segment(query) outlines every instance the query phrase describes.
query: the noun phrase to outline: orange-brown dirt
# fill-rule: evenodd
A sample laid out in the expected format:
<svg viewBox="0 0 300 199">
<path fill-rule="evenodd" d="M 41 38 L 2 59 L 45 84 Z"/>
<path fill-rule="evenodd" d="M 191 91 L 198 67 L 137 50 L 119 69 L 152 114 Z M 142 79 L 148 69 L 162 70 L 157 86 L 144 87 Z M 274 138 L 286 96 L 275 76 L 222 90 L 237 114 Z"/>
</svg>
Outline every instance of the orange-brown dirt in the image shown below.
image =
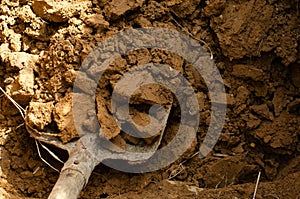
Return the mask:
<svg viewBox="0 0 300 199">
<path fill-rule="evenodd" d="M 29 0 L 31 1 L 1 0 L 0 12 L 0 86 L 23 107 L 31 105 L 28 115 L 36 129 L 51 128 L 64 143 L 78 136 L 72 126 L 70 94 L 74 80 L 83 60 L 98 43 L 111 36 L 127 29 L 145 27 L 163 27 L 177 30 L 194 38 L 205 41 L 212 51 L 217 66 L 224 80 L 227 94 L 227 114 L 224 128 L 217 144 L 209 155 L 202 159 L 194 156 L 204 138 L 210 119 L 210 107 L 208 91 L 201 77 L 192 66 L 180 57 L 169 52 L 152 49 L 145 49 L 131 52 L 116 60 L 99 85 L 97 98 L 98 120 L 105 124 L 102 128 L 107 128 L 105 136 L 121 145 L 128 141 L 132 143 L 138 142 L 134 138 L 126 137 L 115 125 L 108 126 L 113 121 L 107 104 L 111 95 L 109 87 L 113 87 L 122 74 L 131 67 L 150 62 L 168 64 L 183 74 L 190 82 L 197 94 L 201 118 L 196 140 L 191 148 L 173 164 L 158 171 L 142 174 L 130 174 L 114 170 L 103 165 L 99 165 L 92 174 L 89 182 L 80 195 L 81 198 L 252 198 L 258 173 L 262 173 L 255 198 L 273 199 L 278 198 L 300 198 L 300 60 L 299 33 L 300 25 L 298 0 L 205 0 L 160 0 L 108 0 L 77 0 L 61 1 Z M 59 174 L 40 160 L 34 140 L 26 130 L 23 120 L 18 111 L 5 96 L 0 95 L 0 198 L 47 198 Z M 178 126 L 177 117 L 180 111 L 175 108 L 172 113 L 173 117 L 168 126 L 162 144 L 166 145 L 172 138 Z M 150 98 L 154 102 L 165 104 L 164 100 L 172 100 L 172 94 L 157 98 L 156 94 L 165 92 L 159 87 L 143 98 Z M 131 109 L 137 123 L 147 123 L 143 113 L 138 113 Z M 58 168 L 62 167 L 41 148 L 41 153 Z M 66 161 L 67 157 L 65 152 L 55 148 L 50 148 Z M 88 120 L 88 115 L 82 118 Z"/>
</svg>

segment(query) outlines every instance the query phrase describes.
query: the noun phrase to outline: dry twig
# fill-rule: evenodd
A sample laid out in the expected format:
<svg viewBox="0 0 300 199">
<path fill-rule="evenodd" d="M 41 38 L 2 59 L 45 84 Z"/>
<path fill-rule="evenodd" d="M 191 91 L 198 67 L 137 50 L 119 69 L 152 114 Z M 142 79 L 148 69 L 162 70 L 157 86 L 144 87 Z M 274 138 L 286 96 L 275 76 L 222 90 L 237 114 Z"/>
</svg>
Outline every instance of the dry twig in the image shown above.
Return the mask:
<svg viewBox="0 0 300 199">
<path fill-rule="evenodd" d="M 261 173 L 260 171 L 259 171 L 256 183 L 254 192 L 253 197 L 253 199 L 257 198 L 256 197 L 258 187 L 260 179 Z"/>
<path fill-rule="evenodd" d="M 39 145 L 40 144 L 49 154 L 57 160 L 63 163 L 53 152 L 44 145 L 43 144 L 35 139 L 35 141 L 37 149 L 38 154 L 41 160 L 51 168 L 58 172 L 61 172 L 53 166 L 44 159 L 40 151 Z M 25 120 L 25 118 L 26 112 L 24 108 L 20 105 L 10 96 L 6 93 L 2 87 L 0 87 L 0 89 L 3 93 L 13 104 L 18 110 L 20 113 L 23 119 Z M 23 123 L 19 125 L 15 128 L 17 129 L 24 125 L 26 123 Z M 37 143 L 39 142 L 39 144 Z"/>
</svg>

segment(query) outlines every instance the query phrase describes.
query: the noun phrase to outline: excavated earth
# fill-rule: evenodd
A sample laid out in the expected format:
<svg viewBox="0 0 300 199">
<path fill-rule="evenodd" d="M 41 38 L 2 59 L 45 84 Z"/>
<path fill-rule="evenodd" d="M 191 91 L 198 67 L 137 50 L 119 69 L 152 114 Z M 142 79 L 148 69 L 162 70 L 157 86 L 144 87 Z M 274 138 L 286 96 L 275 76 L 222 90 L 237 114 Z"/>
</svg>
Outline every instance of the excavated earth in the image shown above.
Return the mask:
<svg viewBox="0 0 300 199">
<path fill-rule="evenodd" d="M 166 64 L 181 73 L 193 87 L 199 102 L 200 118 L 197 138 L 189 149 L 174 163 L 157 171 L 140 174 L 126 173 L 112 169 L 102 164 L 97 166 L 84 190 L 79 194 L 81 198 L 252 198 L 259 172 L 261 174 L 256 192 L 256 198 L 272 199 L 279 198 L 300 198 L 300 51 L 300 36 L 299 0 L 200 0 L 121 0 L 75 0 L 61 1 L 31 0 L 27 1 L 1 0 L 0 14 L 0 86 L 23 107 L 27 107 L 27 120 L 29 125 L 40 131 L 48 129 L 65 144 L 79 137 L 74 127 L 72 112 L 72 87 L 82 63 L 88 55 L 100 42 L 118 33 L 135 28 L 160 27 L 176 30 L 199 41 L 207 50 L 211 49 L 217 67 L 224 81 L 227 98 L 227 112 L 224 126 L 217 144 L 209 155 L 201 159 L 196 154 L 206 134 L 211 117 L 209 92 L 201 76 L 189 62 L 178 55 L 159 49 L 142 49 L 130 52 L 115 60 L 105 72 L 98 84 L 96 99 L 97 109 L 97 118 L 101 125 L 100 135 L 111 140 L 118 146 L 126 150 L 126 143 L 149 145 L 154 144 L 158 135 L 140 140 L 125 134 L 118 126 L 113 118 L 110 103 L 113 88 L 125 73 L 135 67 L 149 63 Z M 0 198 L 47 198 L 60 173 L 52 169 L 40 159 L 35 141 L 26 130 L 24 121 L 19 112 L 5 95 L 0 95 Z M 140 125 L 147 125 L 150 119 L 147 113 L 149 105 L 158 104 L 163 106 L 172 105 L 172 111 L 160 146 L 165 146 L 172 140 L 180 122 L 180 109 L 174 95 L 164 87 L 153 85 L 148 85 L 135 92 L 131 98 L 130 113 L 134 121 Z M 58 169 L 62 167 L 61 163 L 55 161 L 41 146 L 39 151 L 47 161 Z M 90 125 L 93 118 L 88 115 L 81 115 L 86 128 L 99 134 L 97 127 Z M 65 161 L 68 157 L 66 152 L 54 147 L 48 147 Z M 90 99 L 84 95 L 79 97 L 83 104 Z M 91 81 L 87 78 L 82 86 L 89 87 Z M 103 54 L 100 58 L 105 59 L 111 55 Z M 138 76 L 133 84 L 142 80 Z M 123 110 L 119 107 L 117 113 Z"/>
</svg>

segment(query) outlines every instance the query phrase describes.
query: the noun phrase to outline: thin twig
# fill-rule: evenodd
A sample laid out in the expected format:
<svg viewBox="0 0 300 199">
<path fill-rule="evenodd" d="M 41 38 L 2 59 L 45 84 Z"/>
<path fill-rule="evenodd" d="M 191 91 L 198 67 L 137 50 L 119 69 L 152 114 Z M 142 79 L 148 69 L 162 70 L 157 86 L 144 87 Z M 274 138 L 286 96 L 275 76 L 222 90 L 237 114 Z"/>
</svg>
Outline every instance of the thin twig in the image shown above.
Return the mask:
<svg viewBox="0 0 300 199">
<path fill-rule="evenodd" d="M 40 166 L 39 166 L 31 173 L 34 175 L 40 170 Z"/>
<path fill-rule="evenodd" d="M 276 199 L 280 199 L 281 198 L 273 194 L 268 194 L 264 196 L 267 197 L 272 197 Z M 295 198 L 298 199 L 298 198 L 299 197 Z"/>
<path fill-rule="evenodd" d="M 39 141 L 39 143 L 42 147 L 43 148 L 53 157 L 57 160 L 63 164 L 65 163 L 57 156 L 49 149 Z"/>
<path fill-rule="evenodd" d="M 181 162 L 179 165 L 176 165 L 180 168 L 177 168 L 170 173 L 168 180 L 172 179 L 176 177 L 178 175 L 183 171 L 185 170 L 185 168 Z"/>
<path fill-rule="evenodd" d="M 200 153 L 200 151 L 197 152 L 192 155 L 192 156 L 178 164 L 176 169 L 171 172 L 168 179 L 170 180 L 171 179 L 175 177 L 181 173 L 181 172 L 185 170 L 185 168 L 183 164 L 187 162 L 187 161 L 191 159 Z"/>
<path fill-rule="evenodd" d="M 223 191 L 219 191 L 217 198 L 220 198 L 220 196 L 222 192 Z"/>
<path fill-rule="evenodd" d="M 0 89 L 3 93 L 14 105 L 19 111 L 23 119 L 25 120 L 25 116 L 26 112 L 24 108 L 20 105 L 10 96 L 6 93 L 2 87 L 0 87 Z M 39 147 L 38 142 L 35 138 L 36 147 L 37 147 L 38 154 L 41 160 L 45 163 L 50 167 L 55 170 L 55 171 L 60 172 L 59 170 L 54 167 L 43 158 L 40 152 L 40 148 Z M 64 164 L 65 163 L 49 149 L 44 145 L 40 142 L 39 143 L 42 147 L 43 148 L 53 157 L 60 162 Z M 26 123 L 23 123 L 16 127 L 16 129 L 17 129 L 24 125 Z"/>
<path fill-rule="evenodd" d="M 0 89 L 4 94 L 14 105 L 19 111 L 23 119 L 25 118 L 25 109 L 21 106 L 10 96 L 4 91 L 4 88 L 3 90 L 1 86 Z"/>
<path fill-rule="evenodd" d="M 253 197 L 253 199 L 257 198 L 256 197 L 256 195 L 259 183 L 261 174 L 261 172 L 259 171 L 256 183 L 254 192 Z"/>
<path fill-rule="evenodd" d="M 215 185 L 215 189 L 219 188 L 219 186 L 223 181 L 225 179 L 225 175 L 223 175 L 221 180 Z"/>
<path fill-rule="evenodd" d="M 54 167 L 43 158 L 40 152 L 39 145 L 38 146 L 38 142 L 39 141 L 35 140 L 36 145 L 39 157 L 40 157 L 40 159 L 50 167 L 56 171 L 60 173 L 60 171 Z"/>
<path fill-rule="evenodd" d="M 23 123 L 19 125 L 15 128 L 16 130 L 25 125 L 24 121 Z"/>
</svg>

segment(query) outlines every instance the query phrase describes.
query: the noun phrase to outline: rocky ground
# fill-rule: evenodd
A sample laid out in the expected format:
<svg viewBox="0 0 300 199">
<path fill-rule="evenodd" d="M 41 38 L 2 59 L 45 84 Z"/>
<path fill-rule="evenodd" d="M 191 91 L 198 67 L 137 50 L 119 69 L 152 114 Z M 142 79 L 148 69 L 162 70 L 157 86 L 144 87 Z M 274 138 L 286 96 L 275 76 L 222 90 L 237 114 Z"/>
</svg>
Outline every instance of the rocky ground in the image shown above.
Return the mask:
<svg viewBox="0 0 300 199">
<path fill-rule="evenodd" d="M 167 0 L 140 0 L 110 1 L 98 0 L 89 1 L 81 0 L 55 1 L 35 0 L 31 1 L 1 0 L 0 11 L 0 86 L 23 107 L 30 105 L 28 117 L 36 129 L 52 128 L 63 143 L 67 143 L 78 136 L 72 126 L 70 94 L 74 80 L 83 61 L 99 42 L 127 29 L 146 27 L 162 27 L 177 30 L 196 39 L 205 41 L 213 53 L 215 62 L 223 78 L 227 94 L 227 113 L 226 120 L 221 136 L 213 151 L 203 159 L 194 156 L 205 136 L 210 120 L 210 107 L 208 91 L 201 77 L 186 60 L 169 52 L 155 49 L 144 49 L 131 52 L 116 60 L 100 82 L 97 91 L 97 105 L 98 119 L 103 126 L 105 136 L 121 147 L 127 142 L 138 143 L 132 137 L 126 137 L 114 123 L 108 104 L 111 94 L 111 89 L 124 72 L 135 66 L 149 62 L 167 64 L 182 73 L 189 81 L 195 90 L 198 98 L 201 117 L 197 137 L 197 142 L 176 162 L 163 169 L 151 173 L 135 174 L 120 172 L 102 165 L 97 166 L 87 185 L 81 193 L 80 198 L 252 198 L 258 173 L 262 172 L 256 198 L 272 199 L 277 198 L 300 198 L 300 126 L 300 93 L 299 0 L 249 0 L 203 0 L 199 1 Z M 18 111 L 5 96 L 0 95 L 0 198 L 46 198 L 60 174 L 48 166 L 39 158 L 35 142 L 26 130 L 24 122 Z M 166 93 L 158 98 L 150 92 L 146 94 L 149 101 L 164 105 L 171 101 L 175 108 L 177 103 L 172 94 L 160 87 L 150 87 L 153 94 Z M 172 122 L 169 122 L 161 145 L 166 145 L 173 137 L 172 132 L 178 128 L 178 112 L 176 108 L 172 113 Z M 146 123 L 144 113 L 133 108 L 131 111 L 136 122 L 141 124 Z M 51 148 L 65 160 L 67 156 L 66 152 L 55 148 Z M 41 147 L 41 152 L 49 162 L 53 161 L 51 157 Z M 142 141 L 149 145 L 153 143 L 153 139 L 146 139 Z M 133 104 L 138 105 L 142 102 L 133 98 Z M 62 164 L 54 163 L 55 167 L 60 168 Z M 138 90 L 136 95 L 141 96 Z"/>
</svg>

